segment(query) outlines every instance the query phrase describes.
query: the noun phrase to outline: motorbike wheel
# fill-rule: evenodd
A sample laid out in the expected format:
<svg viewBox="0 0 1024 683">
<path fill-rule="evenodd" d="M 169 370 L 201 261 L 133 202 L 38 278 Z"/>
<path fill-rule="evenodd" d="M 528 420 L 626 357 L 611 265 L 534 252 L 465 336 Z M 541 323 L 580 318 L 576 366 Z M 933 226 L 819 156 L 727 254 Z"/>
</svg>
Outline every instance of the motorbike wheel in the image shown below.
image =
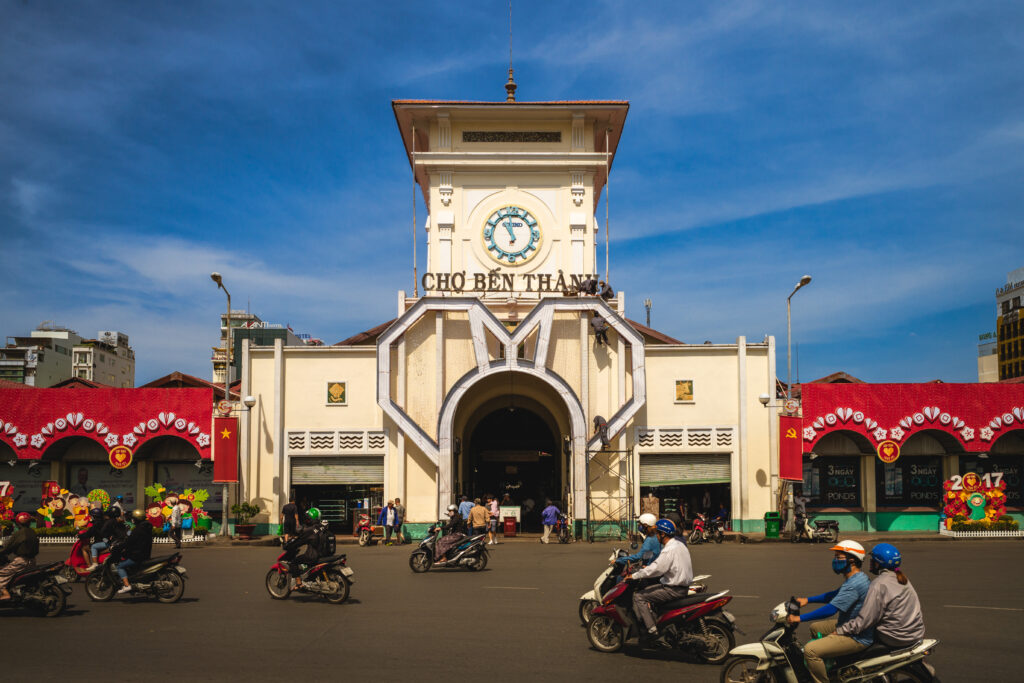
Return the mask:
<svg viewBox="0 0 1024 683">
<path fill-rule="evenodd" d="M 63 577 L 68 583 L 72 583 L 78 580 L 79 578 L 78 572 L 72 567 L 69 565 L 64 565 L 59 572 L 59 576 Z"/>
<path fill-rule="evenodd" d="M 883 679 L 886 683 L 923 683 L 933 679 L 924 677 L 908 668 L 904 668 L 886 673 Z"/>
<path fill-rule="evenodd" d="M 622 626 L 606 615 L 599 615 L 592 618 L 587 626 L 587 637 L 592 646 L 600 652 L 609 653 L 615 652 L 622 648 L 625 639 Z"/>
<path fill-rule="evenodd" d="M 86 582 L 85 588 L 88 596 L 95 601 L 108 601 L 112 599 L 116 591 L 116 587 L 113 581 L 108 577 L 104 571 L 98 571 L 90 575 Z"/>
<path fill-rule="evenodd" d="M 66 606 L 66 597 L 64 593 L 58 585 L 51 584 L 39 586 L 39 594 L 40 602 L 33 603 L 34 610 L 39 616 L 50 617 L 55 617 L 60 615 L 64 610 Z"/>
<path fill-rule="evenodd" d="M 579 606 L 579 617 L 583 626 L 587 626 L 592 618 L 592 613 L 595 607 L 599 604 L 596 600 L 588 599 L 586 600 L 581 600 Z"/>
<path fill-rule="evenodd" d="M 409 564 L 413 572 L 418 573 L 423 573 L 428 572 L 432 565 L 432 561 L 428 554 L 424 552 L 415 552 L 410 557 Z"/>
<path fill-rule="evenodd" d="M 358 540 L 358 545 L 364 547 L 368 545 L 371 537 L 371 533 L 369 529 L 364 529 L 359 533 Z"/>
<path fill-rule="evenodd" d="M 790 534 L 790 539 L 791 543 L 798 543 L 801 539 L 801 533 L 794 529 Z"/>
<path fill-rule="evenodd" d="M 168 585 L 155 590 L 156 596 L 159 602 L 169 604 L 179 601 L 183 595 L 185 586 L 184 580 L 178 572 L 174 570 L 165 570 L 159 574 L 156 580 Z"/>
<path fill-rule="evenodd" d="M 714 540 L 716 544 L 721 544 L 724 539 L 724 532 L 721 530 L 716 530 Z"/>
<path fill-rule="evenodd" d="M 758 671 L 759 658 L 750 656 L 736 656 L 727 660 L 723 667 L 719 683 L 776 683 L 776 678 L 771 671 Z"/>
<path fill-rule="evenodd" d="M 823 531 L 822 531 L 819 537 L 824 543 L 833 544 L 837 542 L 837 533 L 835 529 L 829 528 Z"/>
<path fill-rule="evenodd" d="M 688 541 L 690 545 L 695 545 L 700 544 L 701 540 L 701 533 L 696 530 L 691 532 L 689 537 L 689 541 Z"/>
<path fill-rule="evenodd" d="M 570 540 L 569 528 L 566 526 L 559 530 L 558 538 L 559 544 L 569 544 Z"/>
<path fill-rule="evenodd" d="M 330 603 L 335 604 L 340 604 L 344 602 L 349 598 L 350 592 L 350 584 L 340 572 L 332 572 L 328 574 L 328 579 L 338 584 L 339 588 L 334 594 L 324 594 L 325 599 Z"/>
<path fill-rule="evenodd" d="M 721 623 L 717 621 L 707 620 L 705 624 L 707 630 L 707 634 L 714 639 L 716 646 L 713 650 L 700 653 L 701 659 L 710 664 L 720 664 L 729 656 L 729 652 L 735 647 L 735 638 L 732 630 Z"/>
<path fill-rule="evenodd" d="M 275 569 L 271 569 L 266 576 L 265 582 L 268 592 L 273 599 L 280 600 L 286 599 L 289 595 L 291 591 L 291 583 L 288 573 Z"/>
<path fill-rule="evenodd" d="M 467 568 L 471 571 L 477 572 L 482 571 L 486 568 L 488 561 L 487 553 L 480 553 L 475 559 L 475 561 L 467 565 Z"/>
</svg>

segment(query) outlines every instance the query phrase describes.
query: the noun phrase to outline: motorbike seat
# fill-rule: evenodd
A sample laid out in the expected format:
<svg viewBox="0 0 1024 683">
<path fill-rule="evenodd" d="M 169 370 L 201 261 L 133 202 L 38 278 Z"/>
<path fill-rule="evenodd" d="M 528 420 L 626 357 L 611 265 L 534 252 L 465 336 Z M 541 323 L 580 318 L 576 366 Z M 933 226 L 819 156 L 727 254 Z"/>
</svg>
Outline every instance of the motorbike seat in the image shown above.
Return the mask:
<svg viewBox="0 0 1024 683">
<path fill-rule="evenodd" d="M 138 565 L 137 565 L 136 569 L 141 570 L 162 563 L 171 559 L 175 555 L 173 554 L 171 555 L 162 556 L 158 557 L 152 557 Z"/>
<path fill-rule="evenodd" d="M 704 601 L 706 596 L 701 594 L 681 597 L 658 606 L 658 612 L 661 613 L 674 609 L 678 609 Z"/>
<path fill-rule="evenodd" d="M 316 564 L 327 563 L 329 564 L 346 558 L 348 556 L 345 554 L 338 554 L 320 558 L 317 560 Z"/>
<path fill-rule="evenodd" d="M 880 656 L 893 652 L 893 648 L 888 647 L 879 643 L 874 643 L 864 650 L 853 654 L 845 655 L 835 658 L 833 666 L 834 668 L 848 665 L 858 661 Z"/>
</svg>

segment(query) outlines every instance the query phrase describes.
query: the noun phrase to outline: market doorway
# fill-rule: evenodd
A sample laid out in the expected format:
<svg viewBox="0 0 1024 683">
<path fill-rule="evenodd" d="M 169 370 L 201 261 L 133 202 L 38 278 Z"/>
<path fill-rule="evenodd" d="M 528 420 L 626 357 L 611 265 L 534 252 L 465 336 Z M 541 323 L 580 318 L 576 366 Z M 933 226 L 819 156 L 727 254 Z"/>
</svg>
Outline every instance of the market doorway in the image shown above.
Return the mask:
<svg viewBox="0 0 1024 683">
<path fill-rule="evenodd" d="M 673 484 L 641 486 L 640 511 L 644 512 L 657 510 L 656 514 L 662 517 L 670 513 L 678 514 L 687 529 L 692 528 L 692 522 L 698 512 L 714 518 L 723 504 L 729 516 L 730 527 L 732 522 L 731 497 L 731 487 L 729 483 L 715 483 Z"/>
<path fill-rule="evenodd" d="M 347 485 L 343 484 L 306 484 L 293 486 L 296 502 L 302 512 L 314 507 L 319 509 L 323 519 L 328 522 L 331 530 L 336 533 L 352 534 L 355 529 L 354 525 L 360 514 L 369 512 L 371 524 L 375 524 L 382 505 L 383 493 L 383 484 L 372 485 L 368 484 Z"/>
</svg>

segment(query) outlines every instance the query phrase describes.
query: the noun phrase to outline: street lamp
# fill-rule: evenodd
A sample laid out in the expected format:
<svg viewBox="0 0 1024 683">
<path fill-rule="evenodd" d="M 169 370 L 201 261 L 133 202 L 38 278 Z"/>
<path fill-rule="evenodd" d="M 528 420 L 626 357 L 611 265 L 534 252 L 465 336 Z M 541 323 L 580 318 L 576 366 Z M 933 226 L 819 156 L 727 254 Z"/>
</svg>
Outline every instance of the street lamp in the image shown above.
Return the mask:
<svg viewBox="0 0 1024 683">
<path fill-rule="evenodd" d="M 791 330 L 791 299 L 799 290 L 810 283 L 812 279 L 810 275 L 804 275 L 787 298 L 787 388 L 786 395 L 787 399 L 791 398 L 792 378 L 792 346 L 791 339 L 792 335 Z"/>
<path fill-rule="evenodd" d="M 209 276 L 217 285 L 219 289 L 223 289 L 227 297 L 227 306 L 225 326 L 224 385 L 224 400 L 229 402 L 230 380 L 229 364 L 230 352 L 231 295 L 223 284 L 221 273 L 214 272 Z M 224 482 L 222 490 L 222 521 L 221 536 L 228 536 L 228 484 Z"/>
</svg>

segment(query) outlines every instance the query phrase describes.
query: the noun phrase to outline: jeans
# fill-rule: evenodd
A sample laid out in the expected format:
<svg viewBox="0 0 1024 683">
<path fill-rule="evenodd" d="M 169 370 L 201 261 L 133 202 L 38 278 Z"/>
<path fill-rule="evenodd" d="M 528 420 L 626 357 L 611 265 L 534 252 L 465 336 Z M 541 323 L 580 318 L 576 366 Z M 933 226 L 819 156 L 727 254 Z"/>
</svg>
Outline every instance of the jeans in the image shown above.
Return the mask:
<svg viewBox="0 0 1024 683">
<path fill-rule="evenodd" d="M 92 544 L 90 552 L 91 552 L 91 556 L 94 562 L 96 561 L 101 551 L 105 550 L 109 547 L 109 543 L 105 541 L 100 541 Z"/>
<path fill-rule="evenodd" d="M 126 579 L 128 575 L 128 571 L 127 570 L 137 565 L 137 563 L 133 560 L 126 558 L 119 563 L 117 567 L 117 572 L 120 578 Z"/>
</svg>

